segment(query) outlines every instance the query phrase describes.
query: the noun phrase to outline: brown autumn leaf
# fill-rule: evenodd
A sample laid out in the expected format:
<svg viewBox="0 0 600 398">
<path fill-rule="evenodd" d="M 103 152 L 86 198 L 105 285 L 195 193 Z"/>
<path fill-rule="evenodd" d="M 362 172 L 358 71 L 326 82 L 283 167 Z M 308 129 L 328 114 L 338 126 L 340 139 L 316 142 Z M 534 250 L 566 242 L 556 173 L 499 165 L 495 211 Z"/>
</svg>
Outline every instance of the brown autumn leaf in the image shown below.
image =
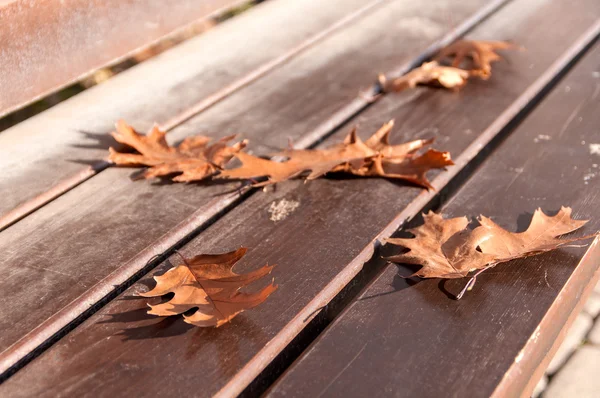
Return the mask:
<svg viewBox="0 0 600 398">
<path fill-rule="evenodd" d="M 257 187 L 277 183 L 298 176 L 307 171 L 311 171 L 306 179 L 315 179 L 332 170 L 337 166 L 344 163 L 362 163 L 364 158 L 374 156 L 377 152 L 367 146 L 356 134 L 356 129 L 353 129 L 346 138 L 344 142 L 327 149 L 320 150 L 316 149 L 297 150 L 292 149 L 285 150 L 276 155 L 287 158 L 285 162 L 277 162 L 257 157 L 241 152 L 235 155 L 242 163 L 241 167 L 222 171 L 216 178 L 237 179 L 250 179 L 264 177 L 269 178 L 266 182 L 255 184 Z"/>
<path fill-rule="evenodd" d="M 229 136 L 209 145 L 210 138 L 203 136 L 186 137 L 178 146 L 170 147 L 165 140 L 166 132 L 162 131 L 158 126 L 154 126 L 150 133 L 146 136 L 139 133 L 121 119 L 116 125 L 116 131 L 111 133 L 115 140 L 137 150 L 140 154 L 121 153 L 109 147 L 109 160 L 120 166 L 150 166 L 140 177 L 145 178 L 150 178 L 178 173 L 172 180 L 180 182 L 197 181 L 213 175 L 225 165 L 233 156 L 246 146 L 246 141 L 238 142 L 231 146 L 226 145 L 236 136 Z"/>
<path fill-rule="evenodd" d="M 356 129 L 352 130 L 342 143 L 327 149 L 301 150 L 290 149 L 277 154 L 288 159 L 282 163 L 256 157 L 242 152 L 235 155 L 242 163 L 241 167 L 223 171 L 215 178 L 226 178 L 249 179 L 263 177 L 268 177 L 267 181 L 255 184 L 255 186 L 262 186 L 279 182 L 298 176 L 306 171 L 310 171 L 307 177 L 308 181 L 317 178 L 329 172 L 347 172 L 358 176 L 395 178 L 403 179 L 428 188 L 432 188 L 425 175 L 428 170 L 453 164 L 448 153 L 431 150 L 420 156 L 414 156 L 417 151 L 427 145 L 431 144 L 433 140 L 420 139 L 398 145 L 389 145 L 389 135 L 394 124 L 393 120 L 383 125 L 375 134 L 363 142 L 356 134 Z"/>
<path fill-rule="evenodd" d="M 423 63 L 420 67 L 414 69 L 404 75 L 397 78 L 391 81 L 387 81 L 386 77 L 380 73 L 379 78 L 379 84 L 383 92 L 388 92 L 392 91 L 399 92 L 410 88 L 414 88 L 418 85 L 438 85 L 448 89 L 459 89 L 465 85 L 470 75 L 470 72 L 454 67 L 440 65 L 435 61 Z"/>
<path fill-rule="evenodd" d="M 169 316 L 182 314 L 196 307 L 196 312 L 189 315 L 183 315 L 185 322 L 200 327 L 218 327 L 228 322 L 240 313 L 263 303 L 277 287 L 272 283 L 255 293 L 246 293 L 238 291 L 270 273 L 274 266 L 266 266 L 245 274 L 237 274 L 232 271 L 233 266 L 245 255 L 247 248 L 241 248 L 232 252 L 215 255 L 199 255 L 189 259 L 183 259 L 184 264 L 172 268 L 161 276 L 154 277 L 156 285 L 152 290 L 138 295 L 145 297 L 158 297 L 170 293 L 175 294 L 170 300 L 156 305 L 149 305 L 150 309 L 147 314 L 162 316 Z"/>
<path fill-rule="evenodd" d="M 395 121 L 391 120 L 383 126 L 365 142 L 368 147 L 377 151 L 377 155 L 364 159 L 363 164 L 353 163 L 341 164 L 331 171 L 336 172 L 345 172 L 364 177 L 381 177 L 395 179 L 401 179 L 429 189 L 433 188 L 426 176 L 426 172 L 432 169 L 445 167 L 453 164 L 449 153 L 430 149 L 420 156 L 415 156 L 415 152 L 432 143 L 434 139 L 420 139 L 397 145 L 389 145 L 389 136 Z"/>
<path fill-rule="evenodd" d="M 438 169 L 454 164 L 451 159 L 449 153 L 430 149 L 419 157 L 387 158 L 380 155 L 373 158 L 363 166 L 359 168 L 350 168 L 346 171 L 358 176 L 371 177 L 379 177 L 404 180 L 429 189 L 434 189 L 426 176 L 426 172 L 432 169 Z"/>
<path fill-rule="evenodd" d="M 486 80 L 491 74 L 491 63 L 502 59 L 500 55 L 496 52 L 497 50 L 512 49 L 518 49 L 522 48 L 510 42 L 502 41 L 459 40 L 440 50 L 436 57 L 436 61 L 440 62 L 452 57 L 452 67 L 457 68 L 461 67 L 465 59 L 469 58 L 472 62 L 472 67 L 469 72 Z"/>
<path fill-rule="evenodd" d="M 388 258 L 393 262 L 419 265 L 423 267 L 413 275 L 425 278 L 464 278 L 475 272 L 479 273 L 500 263 L 519 258 L 535 255 L 549 251 L 573 242 L 590 238 L 598 234 L 572 238 L 560 238 L 558 237 L 581 228 L 588 220 L 572 220 L 570 207 L 562 207 L 556 216 L 546 216 L 540 208 L 535 211 L 529 227 L 525 232 L 517 233 L 506 231 L 487 217 L 481 216 L 478 220 L 481 225 L 472 230 L 467 228 L 468 222 L 466 217 L 443 219 L 441 215 L 430 212 L 424 215 L 424 224 L 408 231 L 414 234 L 416 238 L 390 238 L 385 241 L 410 249 L 407 253 Z"/>
</svg>

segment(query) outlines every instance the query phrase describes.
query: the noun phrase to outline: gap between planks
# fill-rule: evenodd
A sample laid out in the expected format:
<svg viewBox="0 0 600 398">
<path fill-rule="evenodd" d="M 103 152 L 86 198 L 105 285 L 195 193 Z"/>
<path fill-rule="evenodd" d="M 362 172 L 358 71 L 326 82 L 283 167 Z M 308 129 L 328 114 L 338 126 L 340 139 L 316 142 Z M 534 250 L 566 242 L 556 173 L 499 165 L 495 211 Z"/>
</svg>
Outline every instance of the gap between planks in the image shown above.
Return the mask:
<svg viewBox="0 0 600 398">
<path fill-rule="evenodd" d="M 156 259 L 163 259 L 198 234 L 231 208 L 245 199 L 257 189 L 246 188 L 237 193 L 229 194 L 211 201 L 178 225 L 151 246 L 140 253 L 48 319 L 0 354 L 0 383 L 39 355 L 71 330 L 88 318 L 161 262 Z M 376 84 L 359 95 L 297 142 L 295 146 L 299 148 L 308 148 L 317 144 L 330 135 L 351 118 L 377 101 L 380 87 Z M 446 45 L 458 39 L 511 0 L 495 0 L 480 9 L 453 30 L 436 41 L 415 57 L 392 71 L 390 75 L 401 75 L 420 65 L 423 61 Z M 301 320 L 298 316 L 286 326 L 287 333 L 278 334 L 268 348 L 271 353 L 276 346 L 279 352 L 302 328 L 305 323 L 314 318 L 322 306 L 314 307 L 314 303 L 327 297 L 332 298 L 342 289 L 337 281 L 351 280 L 361 269 L 355 265 L 364 258 L 365 249 L 357 258 L 308 305 L 313 307 L 311 311 L 303 310 Z M 233 391 L 241 392 L 264 368 L 266 364 L 255 361 L 259 357 L 264 360 L 264 349 L 249 363 L 244 367 L 237 377 L 224 387 L 220 393 L 233 396 Z M 366 7 L 353 13 L 354 17 L 348 21 L 349 15 L 330 28 L 340 24 L 336 29 L 340 28 L 343 20 L 347 23 L 360 16 L 359 11 L 365 13 L 377 5 L 389 0 L 377 0 Z M 27 213 L 22 213 L 22 217 L 66 192 L 62 191 Z M 282 60 L 271 69 L 284 64 L 296 54 L 290 52 L 289 58 Z M 109 166 L 107 161 L 105 166 L 98 171 L 89 173 L 80 183 Z M 173 129 L 180 118 L 183 124 L 186 119 L 181 117 L 172 119 Z M 158 248 L 162 254 L 158 256 L 151 254 Z M 311 43 L 299 51 L 306 49 L 326 36 Z M 198 111 L 199 112 L 215 104 L 217 101 Z M 266 354 L 273 358 L 276 354 Z M 391 228 L 391 224 L 384 231 Z"/>
<path fill-rule="evenodd" d="M 234 93 L 269 73 L 277 68 L 282 66 L 331 35 L 352 22 L 364 16 L 389 0 L 372 0 L 361 8 L 345 16 L 327 28 L 317 33 L 275 58 L 263 64 L 224 87 L 204 98 L 200 101 L 164 122 L 160 124 L 161 128 L 166 131 L 170 131 L 196 115 L 208 109 Z M 81 171 L 59 182 L 50 189 L 39 195 L 21 204 L 0 217 L 0 232 L 18 221 L 111 166 L 113 164 L 106 160 L 101 160 Z"/>
</svg>

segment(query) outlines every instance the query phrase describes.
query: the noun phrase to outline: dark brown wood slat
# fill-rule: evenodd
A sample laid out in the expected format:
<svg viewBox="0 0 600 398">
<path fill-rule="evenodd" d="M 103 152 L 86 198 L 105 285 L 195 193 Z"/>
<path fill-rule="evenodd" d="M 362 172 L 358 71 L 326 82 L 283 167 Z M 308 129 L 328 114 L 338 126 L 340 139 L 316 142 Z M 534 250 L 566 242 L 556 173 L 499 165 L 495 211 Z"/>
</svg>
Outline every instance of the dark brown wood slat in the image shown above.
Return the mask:
<svg viewBox="0 0 600 398">
<path fill-rule="evenodd" d="M 506 397 L 529 396 L 536 380 L 524 391 L 530 377 L 553 343 L 587 286 L 597 280 L 600 261 L 600 238 L 587 248 L 570 248 L 504 264 L 479 276 L 475 288 L 460 301 L 449 299 L 442 289 L 458 291 L 466 281 L 448 282 L 442 288 L 439 280 L 420 281 L 414 285 L 399 277 L 404 271 L 393 264 L 351 305 L 273 387 L 269 396 L 383 395 L 436 397 L 441 396 Z M 600 156 L 592 153 L 590 144 L 600 142 L 600 115 L 597 111 L 600 101 L 600 45 L 596 45 L 565 79 L 493 154 L 476 173 L 441 209 L 445 217 L 488 215 L 505 228 L 522 231 L 529 223 L 533 210 L 540 206 L 547 211 L 556 211 L 563 205 L 573 206 L 575 218 L 592 220 L 580 233 L 592 233 L 600 229 L 597 211 L 600 201 Z"/>
<path fill-rule="evenodd" d="M 5 383 L 6 392 L 23 391 L 27 394 L 56 394 L 63 391 L 103 394 L 151 391 L 156 394 L 211 394 L 217 390 L 226 395 L 240 392 L 306 324 L 320 307 L 326 304 L 336 293 L 335 281 L 357 273 L 363 262 L 355 261 L 372 247 L 370 240 L 407 204 L 419 197 L 419 191 L 381 180 L 319 180 L 306 185 L 301 182 L 283 184 L 273 193 L 257 193 L 182 249 L 185 255 L 206 251 L 226 250 L 245 245 L 253 248 L 240 266 L 241 272 L 269 262 L 279 264 L 274 273 L 280 288 L 264 305 L 237 318 L 233 324 L 217 330 L 193 330 L 179 319 L 161 320 L 145 316 L 145 301 L 129 299 L 136 293 L 147 289 L 148 279 L 135 285 L 119 299 L 114 301 L 80 326 Z M 419 95 L 387 97 L 361 117 L 364 135 L 388 117 L 407 120 L 395 139 L 399 141 L 415 137 L 415 132 L 431 126 L 430 109 L 439 110 L 445 133 L 457 138 L 445 144 L 457 154 L 469 145 L 478 131 L 499 131 L 495 124 L 508 123 L 511 117 L 496 120 L 496 115 L 516 104 L 521 108 L 540 90 L 578 51 L 567 49 L 596 18 L 588 13 L 589 3 L 574 8 L 566 3 L 535 4 L 522 2 L 508 6 L 473 33 L 474 37 L 508 35 L 531 48 L 530 52 L 511 56 L 511 63 L 499 64 L 490 82 L 468 86 L 462 94 L 423 90 Z M 285 219 L 276 223 L 270 220 L 269 206 L 282 200 L 299 202 L 300 206 Z M 560 20 L 573 36 L 559 36 L 553 27 Z M 534 44 L 553 38 L 555 46 L 549 51 Z M 57 364 L 65 357 L 72 358 L 74 366 Z M 500 90 L 509 79 L 516 85 L 509 90 Z M 398 105 L 410 98 L 414 101 L 409 108 Z M 506 15 L 522 15 L 507 24 Z M 394 206 L 378 206 L 374 204 L 390 202 L 394 198 Z M 571 18 L 563 18 L 566 7 L 571 10 Z M 165 263 L 156 272 L 164 272 L 170 265 Z M 474 133 L 465 132 L 472 127 Z"/>
<path fill-rule="evenodd" d="M 13 304 L 0 309 L 3 325 L 11 325 L 1 337 L 0 343 L 5 350 L 0 356 L 0 370 L 7 369 L 75 319 L 142 269 L 157 256 L 170 249 L 239 199 L 237 194 L 223 195 L 233 185 L 197 184 L 173 184 L 153 185 L 149 182 L 129 181 L 130 170 L 110 168 L 1 233 L 4 254 L 0 269 L 6 269 L 11 280 L 0 287 L 4 295 L 11 296 Z M 326 72 L 342 63 L 349 69 L 344 76 L 351 82 L 368 81 L 378 68 L 388 69 L 418 56 L 421 50 L 444 34 L 445 18 L 440 15 L 440 8 L 447 2 L 431 3 L 429 8 L 408 6 L 408 2 L 393 2 L 333 36 L 280 69 L 276 78 L 285 83 L 301 72 L 306 78 L 305 85 L 294 94 L 293 100 L 304 97 L 307 109 L 299 108 L 285 120 L 279 119 L 277 125 L 293 138 L 308 137 L 303 145 L 314 143 L 344 120 L 328 119 L 331 109 L 340 109 L 356 94 L 358 83 L 337 86 L 338 76 Z M 264 130 L 261 124 L 252 125 L 262 108 L 263 121 L 272 116 L 272 100 L 280 101 L 281 110 L 288 105 L 280 95 L 290 88 L 281 83 L 278 90 L 261 95 L 263 87 L 253 85 L 217 105 L 226 111 L 229 101 L 237 101 L 237 95 L 243 95 L 246 102 L 263 103 L 253 113 L 239 116 L 248 119 L 244 135 L 257 143 L 268 142 L 269 136 L 280 134 L 280 130 Z M 464 22 L 471 27 L 482 14 L 475 12 L 485 3 L 482 10 L 489 14 L 499 3 L 470 0 L 453 7 L 453 14 L 464 19 L 473 14 L 476 18 Z M 428 33 L 407 31 L 412 20 L 428 20 Z M 370 43 L 357 61 L 356 47 L 347 47 L 356 39 L 358 43 Z M 319 92 L 319 100 L 328 103 L 323 97 L 330 98 L 329 107 L 320 110 L 315 100 L 315 92 Z M 384 26 L 377 22 L 388 16 L 393 13 L 396 24 Z M 210 129 L 224 134 L 228 129 L 214 121 Z M 27 284 L 40 295 L 34 297 L 18 287 Z M 403 36 L 408 44 L 399 46 L 396 36 Z M 38 306 L 37 297 L 43 297 L 44 306 Z M 314 117 L 306 119 L 303 112 L 314 113 Z"/>
<path fill-rule="evenodd" d="M 157 121 L 168 131 L 189 117 L 205 109 L 317 43 L 333 32 L 350 23 L 387 0 L 374 0 L 367 2 L 357 0 L 311 1 L 278 0 L 258 6 L 232 21 L 220 25 L 216 28 L 126 72 L 0 134 L 0 167 L 5 171 L 0 182 L 0 189 L 4 194 L 0 199 L 0 231 L 4 228 L 109 166 L 105 159 L 107 147 L 115 142 L 108 135 L 117 119 L 124 118 L 141 130 L 147 130 Z M 282 32 L 273 36 L 272 31 Z M 52 136 L 52 144 L 47 143 Z"/>
<path fill-rule="evenodd" d="M 147 46 L 182 27 L 226 9 L 244 3 L 244 0 L 207 0 L 199 3 L 193 0 L 179 0 L 166 5 L 161 0 L 114 0 L 99 2 L 92 2 L 85 0 L 64 1 L 16 0 L 5 0 L 0 5 L 0 51 L 2 55 L 0 66 L 0 94 L 0 117 L 72 82 L 89 72 L 116 61 Z"/>
</svg>

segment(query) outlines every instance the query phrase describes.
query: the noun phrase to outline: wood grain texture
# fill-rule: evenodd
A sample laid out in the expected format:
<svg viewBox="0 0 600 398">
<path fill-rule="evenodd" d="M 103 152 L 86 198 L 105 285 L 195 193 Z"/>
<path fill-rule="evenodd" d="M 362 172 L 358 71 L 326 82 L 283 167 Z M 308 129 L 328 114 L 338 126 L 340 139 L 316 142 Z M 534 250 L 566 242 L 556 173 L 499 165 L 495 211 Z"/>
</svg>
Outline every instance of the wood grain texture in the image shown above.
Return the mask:
<svg viewBox="0 0 600 398">
<path fill-rule="evenodd" d="M 207 0 L 199 2 L 192 0 L 181 0 L 170 2 L 167 7 L 161 0 L 114 0 L 99 2 L 80 0 L 59 1 L 23 0 L 13 0 L 0 3 L 0 51 L 2 58 L 0 65 L 0 116 L 25 105 L 40 97 L 67 85 L 89 72 L 120 59 L 199 19 L 205 18 L 218 11 L 240 4 L 241 0 Z"/>
<path fill-rule="evenodd" d="M 278 263 L 273 273 L 281 288 L 263 306 L 238 317 L 233 324 L 217 330 L 191 329 L 180 320 L 149 318 L 145 313 L 145 301 L 132 299 L 136 292 L 147 289 L 149 278 L 137 284 L 85 322 L 0 387 L 1 392 L 41 395 L 53 395 L 88 391 L 92 394 L 111 395 L 116 391 L 133 394 L 145 391 L 167 394 L 211 394 L 218 391 L 233 394 L 245 385 L 236 380 L 254 377 L 302 328 L 314 314 L 314 309 L 326 304 L 332 295 L 319 296 L 372 245 L 371 240 L 421 191 L 379 179 L 360 180 L 326 179 L 304 184 L 299 181 L 281 185 L 275 192 L 256 193 L 182 249 L 185 255 L 205 251 L 226 250 L 244 245 L 252 248 L 238 271 L 242 272 L 265 262 Z M 424 89 L 412 94 L 386 97 L 359 118 L 364 135 L 390 117 L 405 121 L 394 136 L 397 143 L 415 137 L 426 128 L 441 126 L 453 140 L 444 140 L 441 131 L 438 135 L 445 148 L 459 155 L 483 131 L 496 122 L 497 115 L 519 99 L 597 18 L 588 14 L 589 3 L 574 7 L 566 2 L 536 3 L 522 1 L 507 6 L 472 33 L 474 37 L 507 35 L 533 49 L 526 53 L 512 54 L 510 63 L 499 64 L 491 80 L 485 84 L 473 84 L 460 94 Z M 273 222 L 268 208 L 282 200 L 299 202 L 297 209 L 281 221 Z M 554 28 L 558 20 L 563 22 L 569 35 L 559 35 Z M 549 37 L 556 43 L 551 49 L 535 46 Z M 57 365 L 66 357 L 72 358 L 73 365 Z M 505 90 L 500 89 L 508 79 L 515 86 Z M 163 272 L 171 265 L 165 262 L 156 272 Z M 572 9 L 571 18 L 564 18 L 564 9 Z M 436 109 L 437 119 L 431 120 L 431 109 Z M 509 24 L 506 16 L 513 16 Z"/>
<path fill-rule="evenodd" d="M 451 300 L 442 289 L 457 292 L 466 281 L 453 281 L 443 284 L 438 280 L 425 280 L 410 284 L 401 277 L 408 270 L 391 264 L 330 327 L 273 387 L 269 396 L 370 395 L 417 396 L 489 396 L 496 390 L 497 396 L 519 396 L 535 368 L 550 347 L 599 265 L 600 249 L 597 242 L 587 248 L 569 248 L 501 265 L 481 275 L 473 290 L 460 301 Z M 592 233 L 600 229 L 597 209 L 600 203 L 598 155 L 590 152 L 589 143 L 600 142 L 598 107 L 600 103 L 600 46 L 596 46 L 483 164 L 477 172 L 440 210 L 447 217 L 486 215 L 505 228 L 521 231 L 528 225 L 533 211 L 539 206 L 546 211 L 557 211 L 561 205 L 573 206 L 575 219 L 592 219 L 579 233 Z M 561 306 L 562 312 L 553 311 L 554 306 Z M 513 376 L 502 380 L 508 370 Z"/>
<path fill-rule="evenodd" d="M 0 134 L 0 167 L 5 171 L 0 181 L 0 189 L 4 193 L 0 199 L 0 229 L 63 193 L 106 167 L 107 147 L 118 144 L 108 135 L 117 119 L 125 119 L 141 131 L 147 131 L 156 121 L 169 130 L 182 121 L 172 118 L 183 115 L 199 106 L 207 107 L 318 42 L 329 33 L 385 1 L 336 0 L 325 3 L 314 0 L 299 2 L 288 0 L 279 0 L 258 5 L 251 10 L 213 29 L 74 97 Z"/>
<path fill-rule="evenodd" d="M 230 195 L 224 201 L 222 194 L 232 189 L 232 184 L 164 184 L 129 180 L 130 169 L 110 168 L 64 195 L 30 216 L 0 233 L 2 249 L 8 254 L 3 259 L 0 268 L 10 270 L 11 280 L 2 286 L 2 292 L 19 304 L 19 311 L 6 307 L 0 311 L 5 316 L 3 325 L 12 325 L 0 339 L 0 345 L 5 351 L 0 356 L 0 369 L 6 369 L 82 313 L 144 267 L 157 255 L 164 253 L 238 199 L 236 195 Z M 439 0 L 427 8 L 411 6 L 409 1 L 393 1 L 352 26 L 337 33 L 282 67 L 278 78 L 284 82 L 302 74 L 304 83 L 291 95 L 288 85 L 283 84 L 263 95 L 259 81 L 215 106 L 225 112 L 231 110 L 229 101 L 238 101 L 237 96 L 244 96 L 243 103 L 254 103 L 253 113 L 236 114 L 237 119 L 246 119 L 243 137 L 252 140 L 257 151 L 283 130 L 294 139 L 299 139 L 325 121 L 327 127 L 331 110 L 340 108 L 355 96 L 361 81 L 369 82 L 379 68 L 392 68 L 419 55 L 420 51 L 445 33 L 445 20 L 439 14 L 450 4 L 445 0 Z M 487 2 L 472 0 L 453 8 L 453 13 L 466 19 Z M 341 64 L 352 65 L 345 73 L 348 83 L 339 85 L 338 74 L 325 73 Z M 429 21 L 428 34 L 417 30 L 410 36 L 409 21 Z M 210 126 L 211 131 L 218 131 L 220 135 L 229 133 L 228 118 L 219 124 L 214 118 Z M 267 121 L 279 113 L 277 129 L 267 129 L 255 120 Z M 307 112 L 298 106 L 295 112 L 288 112 L 289 103 L 303 97 Z M 398 21 L 391 26 L 375 22 L 393 12 Z M 18 288 L 19 284 L 28 282 L 40 295 L 35 297 Z M 368 46 L 357 60 L 355 39 Z M 396 36 L 410 37 L 406 46 L 397 44 Z M 185 133 L 184 128 L 173 131 L 173 139 L 181 138 Z M 310 145 L 326 134 L 326 130 L 303 145 Z M 51 298 L 41 308 L 37 297 Z M 329 106 L 316 109 L 316 99 Z"/>
</svg>

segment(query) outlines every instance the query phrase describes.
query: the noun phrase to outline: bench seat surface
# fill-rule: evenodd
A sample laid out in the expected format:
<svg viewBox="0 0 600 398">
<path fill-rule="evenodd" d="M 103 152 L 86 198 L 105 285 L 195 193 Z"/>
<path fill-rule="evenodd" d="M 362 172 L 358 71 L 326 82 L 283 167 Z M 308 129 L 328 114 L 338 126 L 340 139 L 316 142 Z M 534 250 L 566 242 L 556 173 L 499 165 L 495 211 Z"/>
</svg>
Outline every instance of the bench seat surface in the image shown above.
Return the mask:
<svg viewBox="0 0 600 398">
<path fill-rule="evenodd" d="M 598 47 L 589 48 L 600 32 L 600 12 L 595 1 L 466 1 L 451 5 L 441 0 L 424 7 L 405 1 L 340 2 L 317 12 L 318 2 L 305 2 L 292 14 L 290 0 L 271 0 L 221 26 L 13 128 L 0 135 L 15 150 L 41 145 L 42 125 L 55 120 L 56 143 L 45 156 L 29 149 L 21 169 L 12 157 L 1 161 L 16 169 L 0 181 L 7 188 L 42 169 L 57 170 L 56 180 L 45 174 L 1 205 L 9 212 L 50 191 L 58 197 L 0 230 L 1 294 L 12 299 L 0 302 L 0 364 L 5 376 L 17 371 L 0 386 L 0 393 L 7 396 L 114 395 L 197 395 L 257 393 L 271 386 L 271 395 L 367 394 L 434 395 L 442 393 L 488 395 L 496 391 L 518 395 L 529 388 L 530 381 L 594 277 L 598 262 L 598 246 L 566 249 L 510 263 L 481 275 L 474 290 L 458 303 L 443 292 L 461 289 L 460 282 L 422 281 L 413 285 L 400 278 L 398 268 L 379 259 L 391 249 L 378 244 L 426 208 L 438 208 L 447 216 L 486 214 L 508 229 L 521 229 L 536 206 L 551 211 L 567 204 L 575 208 L 577 218 L 592 218 L 584 233 L 600 229 L 594 213 L 598 200 L 599 157 L 588 146 L 598 141 Z M 435 189 L 430 191 L 383 179 L 327 178 L 309 182 L 290 181 L 267 191 L 249 190 L 231 194 L 238 184 L 175 184 L 164 181 L 130 181 L 132 170 L 101 166 L 111 125 L 121 112 L 143 130 L 156 121 L 168 126 L 171 143 L 202 131 L 215 137 L 236 132 L 251 140 L 249 151 L 265 155 L 293 140 L 299 147 L 326 146 L 340 141 L 353 125 L 364 139 L 389 119 L 396 119 L 393 144 L 419 138 L 436 138 L 435 149 L 451 151 L 456 166 L 428 174 Z M 164 319 L 148 316 L 146 302 L 135 295 L 153 285 L 151 276 L 161 274 L 178 261 L 174 248 L 186 255 L 234 250 L 242 245 L 252 248 L 236 268 L 241 273 L 268 263 L 278 265 L 272 273 L 280 289 L 263 304 L 217 329 L 197 329 L 174 317 Z M 473 40 L 511 39 L 528 51 L 503 53 L 508 60 L 496 63 L 489 81 L 472 80 L 460 93 L 426 88 L 376 97 L 372 104 L 360 91 L 369 88 L 377 72 L 401 73 L 433 49 L 465 32 Z M 169 75 L 155 84 L 159 91 L 168 93 L 165 107 L 160 107 L 160 95 L 148 95 L 148 102 L 132 101 L 152 91 L 142 79 L 186 64 L 183 78 Z M 259 27 L 276 17 L 280 26 L 293 25 L 275 38 Z M 298 206 L 277 221 L 268 210 L 282 201 Z M 216 49 L 198 65 L 185 63 L 202 48 Z M 73 112 L 94 102 L 99 117 Z M 108 106 L 114 93 L 123 91 L 122 108 Z M 79 172 L 84 176 L 59 192 L 56 187 Z M 299 15 L 314 7 L 315 16 L 304 26 Z M 223 54 L 218 48 L 227 42 L 240 49 Z M 244 32 L 250 32 L 248 42 L 234 44 Z M 574 64 L 573 68 L 558 86 L 554 84 Z M 540 334 L 540 324 L 553 325 Z M 448 28 L 449 13 L 456 28 Z M 80 163 L 63 162 L 78 156 Z"/>
</svg>

